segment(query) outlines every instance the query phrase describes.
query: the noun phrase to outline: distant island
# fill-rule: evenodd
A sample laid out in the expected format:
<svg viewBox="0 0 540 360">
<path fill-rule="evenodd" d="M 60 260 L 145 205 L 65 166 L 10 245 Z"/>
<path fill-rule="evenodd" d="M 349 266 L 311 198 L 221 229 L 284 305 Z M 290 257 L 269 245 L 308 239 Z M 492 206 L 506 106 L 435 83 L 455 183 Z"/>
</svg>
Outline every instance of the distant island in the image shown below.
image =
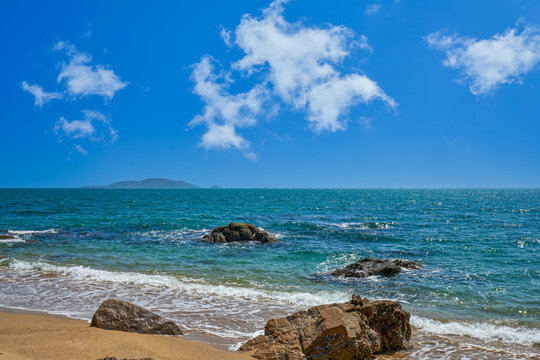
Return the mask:
<svg viewBox="0 0 540 360">
<path fill-rule="evenodd" d="M 149 178 L 139 181 L 132 180 L 116 182 L 108 185 L 98 186 L 83 186 L 83 188 L 118 188 L 135 189 L 150 188 L 187 189 L 191 189 L 200 188 L 199 186 L 182 181 L 177 181 L 164 178 Z"/>
</svg>

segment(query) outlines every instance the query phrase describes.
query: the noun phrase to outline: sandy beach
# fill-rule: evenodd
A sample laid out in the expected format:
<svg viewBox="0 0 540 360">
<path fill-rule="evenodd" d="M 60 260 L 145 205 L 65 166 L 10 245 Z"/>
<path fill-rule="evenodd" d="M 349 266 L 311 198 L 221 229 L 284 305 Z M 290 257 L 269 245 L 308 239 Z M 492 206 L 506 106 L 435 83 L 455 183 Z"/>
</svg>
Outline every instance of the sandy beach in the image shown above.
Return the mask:
<svg viewBox="0 0 540 360">
<path fill-rule="evenodd" d="M 230 360 L 253 359 L 249 353 L 231 352 L 222 350 L 209 345 L 175 337 L 156 335 L 147 335 L 91 328 L 87 321 L 68 318 L 62 316 L 20 313 L 0 311 L 0 360 L 38 359 L 43 360 L 71 360 L 76 359 L 87 360 L 94 360 L 108 356 L 113 356 L 119 358 L 138 359 L 148 357 L 161 360 Z"/>
</svg>

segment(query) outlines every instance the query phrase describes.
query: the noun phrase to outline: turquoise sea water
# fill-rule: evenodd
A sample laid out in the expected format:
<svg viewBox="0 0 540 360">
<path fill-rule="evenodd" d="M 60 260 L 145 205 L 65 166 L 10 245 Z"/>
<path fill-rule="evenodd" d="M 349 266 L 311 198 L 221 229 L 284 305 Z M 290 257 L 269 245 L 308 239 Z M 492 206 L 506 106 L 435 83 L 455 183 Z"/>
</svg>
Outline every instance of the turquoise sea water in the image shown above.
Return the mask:
<svg viewBox="0 0 540 360">
<path fill-rule="evenodd" d="M 483 358 L 535 357 L 540 352 L 540 190 L 452 190 L 254 189 L 118 190 L 95 189 L 0 189 L 0 234 L 16 237 L 0 241 L 0 306 L 46 311 L 89 319 L 99 303 L 109 297 L 123 298 L 160 312 L 178 322 L 191 337 L 230 348 L 261 330 L 268 319 L 318 304 L 347 300 L 353 292 L 372 299 L 392 299 L 400 301 L 411 314 L 419 341 L 415 348 L 417 358 L 430 358 L 423 347 L 466 343 L 482 353 Z M 344 280 L 328 275 L 331 271 L 367 256 L 416 260 L 423 265 L 423 270 L 402 272 L 398 277 Z M 232 221 L 250 222 L 277 235 L 280 243 L 267 245 L 254 243 L 217 245 L 201 242 L 200 238 L 213 228 Z"/>
</svg>

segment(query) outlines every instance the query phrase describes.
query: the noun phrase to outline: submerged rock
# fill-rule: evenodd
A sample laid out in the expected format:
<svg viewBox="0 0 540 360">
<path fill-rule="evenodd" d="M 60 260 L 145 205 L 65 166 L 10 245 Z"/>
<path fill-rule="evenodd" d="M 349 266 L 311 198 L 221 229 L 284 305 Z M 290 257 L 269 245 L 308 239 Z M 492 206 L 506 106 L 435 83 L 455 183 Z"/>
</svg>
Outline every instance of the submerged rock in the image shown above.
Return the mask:
<svg viewBox="0 0 540 360">
<path fill-rule="evenodd" d="M 176 335 L 182 335 L 180 328 L 174 322 L 166 320 L 160 316 L 139 306 L 126 301 L 121 300 L 111 299 L 103 302 L 99 307 L 92 318 L 90 326 L 110 330 L 115 330 L 147 334 Z"/>
<path fill-rule="evenodd" d="M 354 277 L 360 278 L 373 275 L 390 276 L 394 276 L 401 272 L 402 268 L 419 270 L 417 269 L 421 269 L 421 265 L 413 261 L 395 259 L 393 260 L 384 260 L 373 258 L 365 258 L 357 262 L 349 265 L 344 268 L 333 271 L 331 274 L 335 276 Z"/>
<path fill-rule="evenodd" d="M 304 359 L 313 360 L 317 359 L 326 360 L 352 360 L 369 359 L 375 354 L 398 350 L 410 349 L 409 341 L 411 335 L 410 314 L 402 309 L 401 305 L 397 302 L 391 301 L 380 301 L 370 302 L 358 295 L 353 295 L 352 300 L 346 303 L 340 303 L 317 306 L 304 311 L 297 312 L 285 318 L 269 320 L 265 327 L 265 333 L 250 340 L 240 347 L 240 351 L 256 350 L 252 357 L 261 360 L 300 360 Z"/>
<path fill-rule="evenodd" d="M 6 234 L 0 234 L 0 239 L 3 240 L 10 240 L 14 239 L 12 240 L 19 239 L 15 236 L 14 236 Z"/>
<path fill-rule="evenodd" d="M 258 241 L 262 243 L 272 243 L 277 242 L 276 237 L 263 230 L 256 227 L 253 224 L 232 222 L 228 225 L 216 228 L 209 234 L 203 236 L 203 240 L 216 243 L 239 242 L 254 241 Z"/>
</svg>

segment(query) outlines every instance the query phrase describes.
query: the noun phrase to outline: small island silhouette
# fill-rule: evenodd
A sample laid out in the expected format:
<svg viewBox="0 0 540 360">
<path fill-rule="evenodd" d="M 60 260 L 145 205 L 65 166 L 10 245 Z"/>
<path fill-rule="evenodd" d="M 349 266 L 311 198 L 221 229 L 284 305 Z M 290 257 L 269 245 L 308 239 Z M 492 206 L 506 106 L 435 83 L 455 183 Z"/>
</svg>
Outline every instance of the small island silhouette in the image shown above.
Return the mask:
<svg viewBox="0 0 540 360">
<path fill-rule="evenodd" d="M 143 180 L 138 181 L 134 180 L 122 181 L 113 183 L 108 185 L 94 186 L 83 186 L 83 188 L 115 188 L 138 189 L 151 188 L 186 189 L 193 189 L 200 188 L 199 186 L 183 181 L 179 181 L 162 178 L 148 178 Z"/>
</svg>

